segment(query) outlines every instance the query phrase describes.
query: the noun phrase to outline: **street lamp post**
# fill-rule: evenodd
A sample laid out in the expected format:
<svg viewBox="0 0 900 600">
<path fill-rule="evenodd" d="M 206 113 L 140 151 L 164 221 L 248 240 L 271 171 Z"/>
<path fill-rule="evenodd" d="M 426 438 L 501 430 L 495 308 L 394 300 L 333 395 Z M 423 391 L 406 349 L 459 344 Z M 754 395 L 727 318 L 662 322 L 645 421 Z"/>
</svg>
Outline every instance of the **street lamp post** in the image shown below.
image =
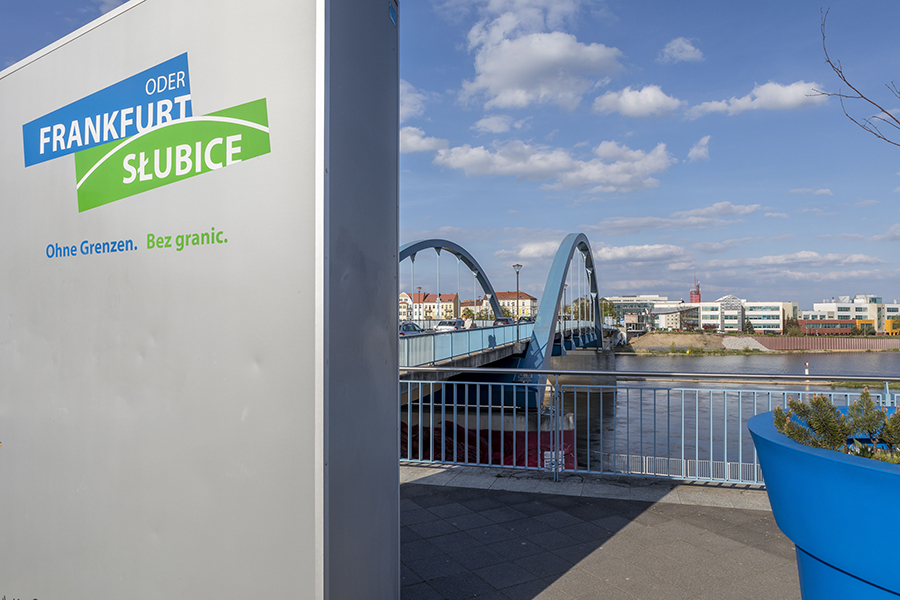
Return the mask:
<svg viewBox="0 0 900 600">
<path fill-rule="evenodd" d="M 512 265 L 516 272 L 516 314 L 517 336 L 517 340 L 522 339 L 520 338 L 519 323 L 519 272 L 523 265 L 517 263 L 517 264 Z"/>
<path fill-rule="evenodd" d="M 421 302 L 422 298 L 421 295 L 421 291 L 422 287 L 418 286 L 417 288 L 418 292 L 418 296 Z M 420 314 L 419 312 L 420 319 L 423 315 L 424 307 L 424 303 L 422 303 L 422 307 L 420 309 Z M 414 315 L 415 313 L 415 297 L 414 299 L 413 305 L 414 309 Z"/>
</svg>

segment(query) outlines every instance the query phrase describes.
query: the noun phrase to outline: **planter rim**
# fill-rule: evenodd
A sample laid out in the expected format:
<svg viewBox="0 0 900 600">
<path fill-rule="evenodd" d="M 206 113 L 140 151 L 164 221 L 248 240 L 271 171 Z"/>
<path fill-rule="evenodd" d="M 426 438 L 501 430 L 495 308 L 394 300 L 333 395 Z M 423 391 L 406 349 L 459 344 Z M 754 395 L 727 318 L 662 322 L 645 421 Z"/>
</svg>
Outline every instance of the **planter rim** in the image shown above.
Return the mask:
<svg viewBox="0 0 900 600">
<path fill-rule="evenodd" d="M 777 430 L 774 424 L 774 411 L 764 412 L 750 418 L 747 422 L 747 426 L 750 432 L 787 449 L 811 454 L 826 460 L 853 465 L 853 466 L 867 469 L 900 475 L 900 464 L 895 464 L 829 449 L 811 447 L 798 442 Z"/>
</svg>

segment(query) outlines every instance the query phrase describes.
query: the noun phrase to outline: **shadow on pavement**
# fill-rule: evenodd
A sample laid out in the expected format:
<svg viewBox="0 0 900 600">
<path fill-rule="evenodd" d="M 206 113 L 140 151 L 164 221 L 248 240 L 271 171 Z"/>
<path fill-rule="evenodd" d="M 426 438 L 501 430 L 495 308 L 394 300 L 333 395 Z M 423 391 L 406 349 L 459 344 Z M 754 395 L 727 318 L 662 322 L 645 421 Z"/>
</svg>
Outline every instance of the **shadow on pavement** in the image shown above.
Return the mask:
<svg viewBox="0 0 900 600">
<path fill-rule="evenodd" d="M 628 500 L 425 484 L 404 482 L 401 486 L 401 596 L 402 600 L 471 598 L 524 600 L 582 598 L 624 599 L 737 598 L 800 598 L 793 544 L 780 533 L 769 511 L 661 503 L 649 500 Z"/>
</svg>

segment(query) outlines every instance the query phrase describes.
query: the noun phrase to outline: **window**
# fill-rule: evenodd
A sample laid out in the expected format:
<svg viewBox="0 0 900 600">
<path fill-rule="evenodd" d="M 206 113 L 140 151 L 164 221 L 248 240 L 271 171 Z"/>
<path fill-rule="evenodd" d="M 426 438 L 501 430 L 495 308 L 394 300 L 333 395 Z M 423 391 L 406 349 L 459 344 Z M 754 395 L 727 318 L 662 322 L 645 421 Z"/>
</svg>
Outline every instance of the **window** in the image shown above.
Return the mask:
<svg viewBox="0 0 900 600">
<path fill-rule="evenodd" d="M 851 308 L 847 307 L 839 307 L 837 308 L 838 312 L 849 312 Z"/>
</svg>

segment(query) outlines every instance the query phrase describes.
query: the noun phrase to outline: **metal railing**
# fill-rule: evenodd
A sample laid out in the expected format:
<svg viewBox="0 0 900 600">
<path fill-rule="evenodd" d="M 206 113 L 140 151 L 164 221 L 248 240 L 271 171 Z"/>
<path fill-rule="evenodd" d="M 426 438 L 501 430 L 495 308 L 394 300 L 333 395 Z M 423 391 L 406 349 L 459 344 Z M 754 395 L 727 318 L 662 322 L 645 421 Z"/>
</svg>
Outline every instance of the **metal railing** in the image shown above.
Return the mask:
<svg viewBox="0 0 900 600">
<path fill-rule="evenodd" d="M 518 341 L 526 341 L 530 339 L 533 331 L 534 323 L 520 323 L 517 328 L 516 324 L 439 333 L 429 332 L 420 335 L 400 337 L 399 342 L 400 367 L 404 368 L 425 365 L 429 365 L 508 344 Z M 592 324 L 586 321 L 570 321 L 566 333 L 565 340 L 571 340 L 576 331 L 592 330 Z"/>
<path fill-rule="evenodd" d="M 838 406 L 847 406 L 858 398 L 863 389 L 814 389 L 832 381 L 872 381 L 872 377 L 672 373 L 589 371 L 538 372 L 508 369 L 453 369 L 453 373 L 473 374 L 472 381 L 400 381 L 400 460 L 552 471 L 556 480 L 561 472 L 587 472 L 658 477 L 698 481 L 764 484 L 763 477 L 746 423 L 751 416 L 785 405 L 789 397 L 804 400 L 821 393 Z M 897 397 L 886 384 L 900 379 L 884 378 L 869 391 L 875 403 L 897 407 Z M 516 383 L 518 376 L 538 373 L 547 380 L 539 383 Z M 476 372 L 482 380 L 486 372 L 504 378 L 509 382 L 474 381 Z M 410 368 L 414 371 L 439 371 L 448 369 Z M 623 382 L 624 378 L 645 380 Z"/>
</svg>

